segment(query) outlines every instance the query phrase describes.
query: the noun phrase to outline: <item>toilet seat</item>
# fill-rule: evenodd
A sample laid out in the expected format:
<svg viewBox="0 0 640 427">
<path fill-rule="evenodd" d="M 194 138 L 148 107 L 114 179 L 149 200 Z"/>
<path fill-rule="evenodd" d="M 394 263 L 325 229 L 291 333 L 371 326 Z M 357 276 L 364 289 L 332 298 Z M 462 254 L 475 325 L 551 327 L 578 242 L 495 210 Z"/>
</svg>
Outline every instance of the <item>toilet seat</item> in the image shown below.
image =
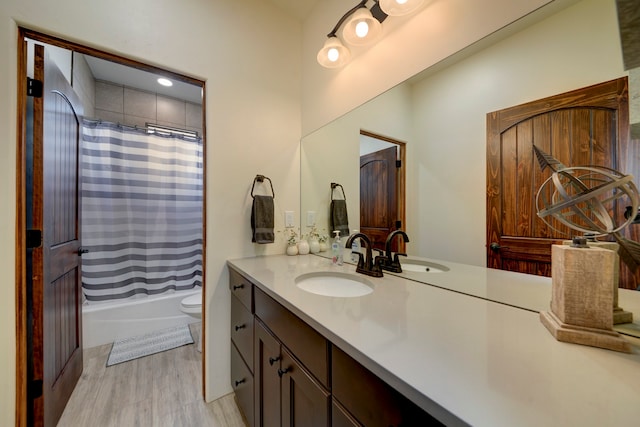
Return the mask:
<svg viewBox="0 0 640 427">
<path fill-rule="evenodd" d="M 192 295 L 191 295 L 182 299 L 181 304 L 181 311 L 187 314 L 191 315 L 195 317 L 200 317 L 202 312 L 202 293 L 197 293 Z"/>
</svg>

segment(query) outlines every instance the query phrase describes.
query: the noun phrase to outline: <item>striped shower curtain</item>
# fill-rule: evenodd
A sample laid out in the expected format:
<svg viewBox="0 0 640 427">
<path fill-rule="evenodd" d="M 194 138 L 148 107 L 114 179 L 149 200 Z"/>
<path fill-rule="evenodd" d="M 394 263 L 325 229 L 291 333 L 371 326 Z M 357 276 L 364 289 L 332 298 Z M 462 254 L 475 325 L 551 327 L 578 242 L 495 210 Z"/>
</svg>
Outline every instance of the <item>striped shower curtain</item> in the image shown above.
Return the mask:
<svg viewBox="0 0 640 427">
<path fill-rule="evenodd" d="M 151 134 L 144 130 L 104 122 L 84 120 L 81 157 L 82 195 L 81 237 L 83 249 L 90 251 L 82 256 L 82 278 L 84 294 L 88 301 L 101 301 L 164 293 L 171 290 L 186 290 L 202 284 L 202 241 L 203 183 L 202 140 L 185 137 Z"/>
</svg>

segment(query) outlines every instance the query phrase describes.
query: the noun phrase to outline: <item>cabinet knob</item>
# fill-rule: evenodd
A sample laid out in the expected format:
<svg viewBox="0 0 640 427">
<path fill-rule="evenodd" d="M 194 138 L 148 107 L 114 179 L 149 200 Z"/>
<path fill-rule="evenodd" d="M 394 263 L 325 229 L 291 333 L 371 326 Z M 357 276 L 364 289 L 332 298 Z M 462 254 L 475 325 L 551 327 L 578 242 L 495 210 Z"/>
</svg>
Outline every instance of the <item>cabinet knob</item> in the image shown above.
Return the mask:
<svg viewBox="0 0 640 427">
<path fill-rule="evenodd" d="M 235 380 L 234 383 L 235 383 L 235 387 L 237 387 L 241 384 L 245 383 L 245 379 L 244 378 L 240 380 Z"/>
<path fill-rule="evenodd" d="M 272 367 L 274 363 L 280 360 L 280 356 L 276 356 L 278 357 L 273 358 L 275 357 L 269 357 L 269 363 Z"/>
<path fill-rule="evenodd" d="M 278 373 L 279 377 L 283 377 L 282 376 L 290 371 L 290 368 L 285 368 L 284 370 L 282 369 L 278 369 Z"/>
<path fill-rule="evenodd" d="M 235 330 L 236 332 L 240 330 L 245 328 L 247 326 L 244 324 L 240 324 L 242 325 L 237 325 L 235 326 Z"/>
<path fill-rule="evenodd" d="M 244 288 L 244 284 L 239 284 L 241 285 L 235 285 L 233 286 L 233 290 L 243 289 Z"/>
</svg>

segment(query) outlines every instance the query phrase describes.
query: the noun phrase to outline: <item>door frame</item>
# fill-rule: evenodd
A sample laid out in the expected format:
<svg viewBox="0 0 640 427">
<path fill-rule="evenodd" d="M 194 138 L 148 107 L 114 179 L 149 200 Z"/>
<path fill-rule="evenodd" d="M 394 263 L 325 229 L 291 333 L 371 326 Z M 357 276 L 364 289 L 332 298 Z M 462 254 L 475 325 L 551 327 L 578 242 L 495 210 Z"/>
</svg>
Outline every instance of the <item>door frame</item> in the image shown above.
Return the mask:
<svg viewBox="0 0 640 427">
<path fill-rule="evenodd" d="M 202 299 L 206 300 L 205 272 L 206 266 L 206 92 L 206 84 L 203 80 L 170 71 L 119 55 L 96 49 L 20 26 L 18 30 L 17 86 L 16 145 L 16 205 L 15 275 L 16 369 L 16 399 L 15 412 L 16 426 L 20 427 L 28 425 L 27 374 L 27 350 L 28 328 L 27 321 L 26 224 L 26 125 L 27 87 L 26 83 L 27 69 L 27 47 L 26 38 L 102 59 L 145 71 L 164 75 L 172 79 L 196 85 L 202 87 L 202 109 L 203 165 L 203 221 L 202 228 L 203 232 Z M 206 320 L 205 305 L 203 303 L 201 339 L 203 343 L 202 350 L 202 396 L 205 396 L 205 331 Z"/>
<path fill-rule="evenodd" d="M 401 163 L 401 167 L 397 169 L 397 181 L 396 185 L 397 205 L 397 215 L 402 224 L 402 228 L 406 233 L 406 170 L 407 166 L 406 161 L 406 142 L 401 141 L 372 132 L 361 129 L 360 131 L 360 135 L 370 137 L 396 145 L 398 148 L 398 159 Z M 404 239 L 397 240 L 398 248 L 398 252 L 406 252 Z"/>
</svg>

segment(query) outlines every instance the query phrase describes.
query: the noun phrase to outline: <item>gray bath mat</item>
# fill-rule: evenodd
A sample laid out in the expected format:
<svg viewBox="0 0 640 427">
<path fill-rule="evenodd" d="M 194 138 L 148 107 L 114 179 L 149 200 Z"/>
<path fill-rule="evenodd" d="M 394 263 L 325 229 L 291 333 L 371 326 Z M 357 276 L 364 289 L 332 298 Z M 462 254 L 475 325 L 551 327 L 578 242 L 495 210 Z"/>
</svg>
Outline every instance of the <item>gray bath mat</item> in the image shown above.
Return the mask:
<svg viewBox="0 0 640 427">
<path fill-rule="evenodd" d="M 106 366 L 110 366 L 153 354 L 172 349 L 185 345 L 194 343 L 188 324 L 177 327 L 156 331 L 140 336 L 128 338 L 114 342 Z"/>
</svg>

